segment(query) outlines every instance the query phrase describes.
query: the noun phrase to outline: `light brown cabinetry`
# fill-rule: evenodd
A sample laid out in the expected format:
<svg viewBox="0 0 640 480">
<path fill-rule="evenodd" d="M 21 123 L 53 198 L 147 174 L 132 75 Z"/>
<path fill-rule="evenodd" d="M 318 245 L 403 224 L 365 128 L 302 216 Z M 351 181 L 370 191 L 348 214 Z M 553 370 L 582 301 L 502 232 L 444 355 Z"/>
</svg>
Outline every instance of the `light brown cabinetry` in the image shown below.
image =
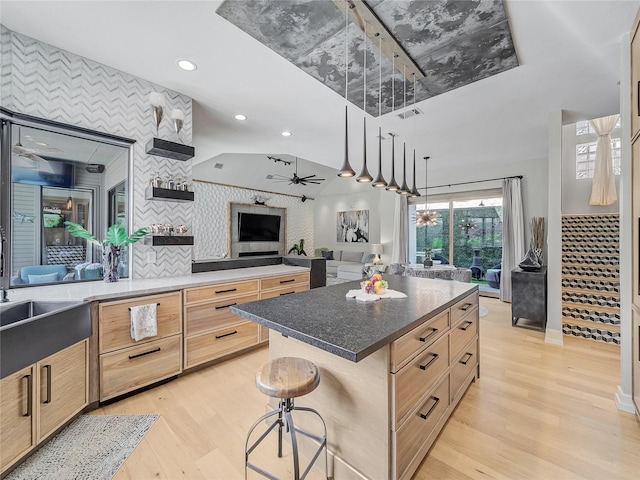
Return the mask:
<svg viewBox="0 0 640 480">
<path fill-rule="evenodd" d="M 104 401 L 176 375 L 182 372 L 182 298 L 180 290 L 163 294 L 138 297 L 131 299 L 99 303 L 98 312 L 100 383 L 100 400 Z M 158 334 L 154 337 L 146 338 L 136 342 L 131 337 L 130 307 L 157 303 L 157 326 Z"/>
<path fill-rule="evenodd" d="M 35 394 L 34 384 L 35 380 L 35 364 L 28 367 L 0 380 L 0 432 L 0 470 L 3 471 L 28 452 L 35 444 L 34 398 Z"/>
<path fill-rule="evenodd" d="M 632 363 L 632 396 L 638 416 L 640 413 L 640 281 L 640 233 L 639 229 L 640 221 L 640 9 L 636 16 L 631 33 L 631 128 L 632 156 L 631 160 L 632 176 L 632 247 L 633 251 L 632 270 L 632 311 L 632 350 L 633 354 Z"/>
<path fill-rule="evenodd" d="M 469 385 L 478 376 L 478 293 L 474 292 L 392 343 L 390 349 L 390 360 L 392 411 L 392 477 L 396 479 L 407 479 L 411 477 L 428 451 L 453 410 Z"/>
<path fill-rule="evenodd" d="M 34 447 L 45 440 L 84 409 L 88 402 L 88 340 L 83 340 L 1 380 L 0 386 L 0 466 L 2 471 L 13 465 Z"/>
<path fill-rule="evenodd" d="M 184 302 L 184 368 L 187 369 L 258 344 L 258 325 L 230 312 L 229 308 L 234 305 L 259 300 L 259 279 L 248 281 L 185 289 L 183 294 Z"/>
</svg>

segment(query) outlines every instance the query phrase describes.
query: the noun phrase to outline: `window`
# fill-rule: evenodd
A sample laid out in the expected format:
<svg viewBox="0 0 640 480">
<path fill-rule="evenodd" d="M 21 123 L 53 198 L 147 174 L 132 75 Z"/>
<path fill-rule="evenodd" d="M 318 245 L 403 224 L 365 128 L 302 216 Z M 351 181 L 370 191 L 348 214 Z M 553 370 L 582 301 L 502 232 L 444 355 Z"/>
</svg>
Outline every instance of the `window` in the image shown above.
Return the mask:
<svg viewBox="0 0 640 480">
<path fill-rule="evenodd" d="M 589 142 L 576 145 L 576 179 L 584 179 L 593 177 L 595 167 L 596 149 L 597 142 Z M 612 138 L 611 142 L 613 170 L 615 175 L 620 175 L 621 169 L 621 142 L 620 138 Z"/>
<path fill-rule="evenodd" d="M 589 134 L 595 134 L 595 132 L 589 121 L 585 120 L 586 121 L 581 121 L 576 123 L 576 134 L 577 136 Z M 620 128 L 621 124 L 619 118 L 613 130 Z"/>
</svg>

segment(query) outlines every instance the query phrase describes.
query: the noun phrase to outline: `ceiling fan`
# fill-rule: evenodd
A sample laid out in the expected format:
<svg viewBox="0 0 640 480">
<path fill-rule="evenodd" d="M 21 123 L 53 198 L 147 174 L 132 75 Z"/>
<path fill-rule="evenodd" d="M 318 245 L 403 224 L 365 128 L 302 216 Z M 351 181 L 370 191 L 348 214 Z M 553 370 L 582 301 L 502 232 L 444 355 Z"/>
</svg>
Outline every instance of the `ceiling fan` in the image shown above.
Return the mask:
<svg viewBox="0 0 640 480">
<path fill-rule="evenodd" d="M 289 182 L 289 184 L 300 185 L 304 186 L 308 184 L 321 184 L 319 183 L 326 180 L 323 178 L 316 178 L 315 174 L 302 177 L 299 177 L 297 173 L 297 156 L 295 162 L 295 171 L 292 177 L 288 177 L 281 175 L 275 174 L 271 176 L 278 182 Z M 277 159 L 281 162 L 282 160 Z"/>
<path fill-rule="evenodd" d="M 52 147 L 46 147 L 32 148 L 24 147 L 21 142 L 21 130 L 18 126 L 18 140 L 16 144 L 12 146 L 12 153 L 16 154 L 17 156 L 26 158 L 32 161 L 38 162 L 45 160 L 38 154 L 55 153 L 62 153 L 62 150 Z"/>
</svg>

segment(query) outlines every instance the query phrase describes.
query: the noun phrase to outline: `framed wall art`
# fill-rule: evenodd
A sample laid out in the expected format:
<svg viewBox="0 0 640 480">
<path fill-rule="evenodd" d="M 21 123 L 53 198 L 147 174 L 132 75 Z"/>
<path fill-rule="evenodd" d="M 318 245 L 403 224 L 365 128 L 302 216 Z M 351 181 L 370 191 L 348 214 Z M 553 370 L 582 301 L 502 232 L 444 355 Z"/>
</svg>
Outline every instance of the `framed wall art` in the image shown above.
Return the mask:
<svg viewBox="0 0 640 480">
<path fill-rule="evenodd" d="M 366 243 L 369 242 L 369 210 L 359 210 L 355 211 L 345 211 L 337 213 L 337 236 L 336 238 L 338 242 L 362 242 Z"/>
</svg>

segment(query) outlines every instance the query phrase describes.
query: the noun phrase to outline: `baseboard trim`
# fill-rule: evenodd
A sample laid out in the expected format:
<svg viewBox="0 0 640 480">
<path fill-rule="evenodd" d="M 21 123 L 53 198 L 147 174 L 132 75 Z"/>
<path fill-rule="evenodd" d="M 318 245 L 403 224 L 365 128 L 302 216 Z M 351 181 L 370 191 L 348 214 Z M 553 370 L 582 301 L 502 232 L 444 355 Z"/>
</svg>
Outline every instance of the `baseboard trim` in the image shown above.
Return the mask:
<svg viewBox="0 0 640 480">
<path fill-rule="evenodd" d="M 622 411 L 633 414 L 637 414 L 636 409 L 631 395 L 624 393 L 620 385 L 617 386 L 617 391 L 614 395 L 614 400 L 617 408 Z"/>
<path fill-rule="evenodd" d="M 551 329 L 547 328 L 545 334 L 545 343 L 548 343 L 556 345 L 562 346 L 564 345 L 563 338 L 563 334 L 561 330 Z"/>
</svg>

